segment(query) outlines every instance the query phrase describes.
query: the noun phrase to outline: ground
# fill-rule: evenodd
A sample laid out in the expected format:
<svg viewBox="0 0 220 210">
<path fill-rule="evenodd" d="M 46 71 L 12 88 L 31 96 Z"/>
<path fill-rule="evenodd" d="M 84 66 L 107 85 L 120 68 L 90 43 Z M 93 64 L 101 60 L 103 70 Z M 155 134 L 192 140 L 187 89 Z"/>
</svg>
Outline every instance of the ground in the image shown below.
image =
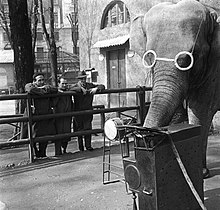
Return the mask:
<svg viewBox="0 0 220 210">
<path fill-rule="evenodd" d="M 6 209 L 11 210 L 67 210 L 133 210 L 133 204 L 132 195 L 126 193 L 125 183 L 119 182 L 108 184 L 103 184 L 103 175 L 102 171 L 103 163 L 103 137 L 100 133 L 99 136 L 93 136 L 93 143 L 94 151 L 78 152 L 77 143 L 74 137 L 68 146 L 68 150 L 69 154 L 59 157 L 54 157 L 54 144 L 49 144 L 47 154 L 50 158 L 35 161 L 34 163 L 29 163 L 27 146 L 22 146 L 0 150 L 0 210 Z M 209 135 L 208 154 L 208 166 L 212 177 L 204 180 L 204 194 L 205 204 L 208 210 L 219 210 L 220 202 L 220 135 Z M 115 165 L 122 166 L 121 156 L 119 148 L 117 145 L 112 148 L 112 161 Z M 123 175 L 123 170 L 118 171 Z"/>
<path fill-rule="evenodd" d="M 25 165 L 28 161 L 27 147 L 21 147 L 8 150 L 1 150 L 1 158 L 0 162 L 2 166 L 0 174 L 0 178 L 1 182 L 0 187 L 1 190 L 0 199 L 10 210 L 51 209 L 72 209 L 76 210 L 81 209 L 91 209 L 98 210 L 107 209 L 111 210 L 115 209 L 122 210 L 132 209 L 132 200 L 131 195 L 126 195 L 125 184 L 120 182 L 112 184 L 104 185 L 102 178 L 102 157 L 103 151 L 101 147 L 103 142 L 95 137 L 94 138 L 98 139 L 93 141 L 93 145 L 96 149 L 92 152 L 86 151 L 81 153 L 77 151 L 77 145 L 74 139 L 67 148 L 73 153 L 57 158 L 53 157 L 54 153 L 54 144 L 49 145 L 48 151 L 49 159 L 39 160 L 32 164 Z M 119 150 L 115 147 L 114 152 L 115 163 L 121 165 L 121 161 Z"/>
<path fill-rule="evenodd" d="M 92 152 L 87 151 L 78 153 L 76 141 L 73 139 L 68 147 L 68 151 L 72 153 L 57 158 L 53 157 L 54 153 L 54 144 L 49 144 L 48 151 L 49 158 L 43 160 L 39 160 L 32 164 L 28 164 L 28 148 L 23 146 L 16 148 L 4 150 L 0 150 L 0 162 L 1 166 L 0 177 L 0 187 L 1 191 L 0 196 L 0 201 L 6 205 L 6 209 L 15 210 L 42 210 L 49 209 L 57 210 L 61 209 L 86 210 L 101 210 L 105 209 L 112 210 L 133 210 L 133 205 L 132 196 L 127 194 L 125 188 L 125 184 L 120 182 L 104 185 L 102 173 L 103 149 L 102 150 L 103 140 L 101 135 L 97 137 L 93 137 L 93 145 L 96 149 Z M 204 180 L 205 204 L 208 210 L 219 210 L 220 202 L 220 135 L 209 136 L 208 164 L 211 174 L 209 179 Z M 121 166 L 121 156 L 118 146 L 114 146 L 112 152 L 112 160 L 114 164 Z"/>
</svg>

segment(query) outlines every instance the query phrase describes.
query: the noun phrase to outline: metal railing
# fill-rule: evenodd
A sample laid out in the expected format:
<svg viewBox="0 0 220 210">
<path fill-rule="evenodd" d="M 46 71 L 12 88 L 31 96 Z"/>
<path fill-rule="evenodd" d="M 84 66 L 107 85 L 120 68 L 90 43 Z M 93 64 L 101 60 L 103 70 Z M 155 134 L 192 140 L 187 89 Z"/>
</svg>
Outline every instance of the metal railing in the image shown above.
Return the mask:
<svg viewBox="0 0 220 210">
<path fill-rule="evenodd" d="M 136 105 L 132 106 L 117 107 L 111 108 L 104 108 L 104 105 L 100 105 L 94 106 L 94 110 L 75 111 L 71 112 L 40 115 L 33 115 L 31 109 L 31 103 L 32 99 L 40 98 L 57 97 L 59 94 L 49 94 L 42 96 L 38 96 L 27 94 L 2 95 L 0 95 L 0 100 L 18 100 L 25 99 L 26 101 L 27 117 L 20 114 L 16 115 L 8 115 L 0 116 L 0 124 L 6 124 L 22 122 L 27 122 L 28 128 L 28 138 L 14 141 L 10 141 L 0 142 L 0 149 L 12 146 L 22 145 L 29 144 L 29 154 L 30 162 L 33 162 L 34 160 L 33 148 L 34 142 L 53 141 L 53 142 L 59 139 L 63 138 L 74 137 L 82 135 L 91 134 L 104 133 L 105 114 L 114 112 L 119 114 L 131 110 L 136 110 L 138 114 L 137 118 L 140 124 L 143 124 L 144 120 L 149 104 L 145 102 L 145 91 L 150 91 L 153 89 L 150 87 L 140 87 L 136 88 L 114 89 L 107 89 L 99 93 L 96 93 L 96 95 L 103 94 L 136 92 Z M 100 128 L 83 131 L 79 131 L 68 133 L 52 135 L 48 135 L 34 138 L 32 136 L 32 128 L 33 122 L 54 118 L 58 118 L 62 117 L 82 115 L 83 114 L 100 114 L 101 120 L 100 124 Z M 62 93 L 62 95 L 75 95 L 72 93 Z"/>
</svg>

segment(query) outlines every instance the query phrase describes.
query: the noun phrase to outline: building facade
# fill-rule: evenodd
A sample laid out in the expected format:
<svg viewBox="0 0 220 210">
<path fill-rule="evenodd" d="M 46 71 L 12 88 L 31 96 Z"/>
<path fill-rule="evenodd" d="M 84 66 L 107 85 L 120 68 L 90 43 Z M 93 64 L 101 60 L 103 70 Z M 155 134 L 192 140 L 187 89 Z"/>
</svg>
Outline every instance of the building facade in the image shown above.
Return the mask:
<svg viewBox="0 0 220 210">
<path fill-rule="evenodd" d="M 76 16 L 75 12 L 77 7 L 77 0 L 54 0 L 54 12 L 55 32 L 55 36 L 57 51 L 58 59 L 58 73 L 61 74 L 66 72 L 64 71 L 78 71 L 79 69 L 78 45 L 76 46 L 77 50 L 75 52 L 73 40 L 74 38 L 78 39 L 78 29 L 74 28 L 75 26 L 74 17 Z M 14 73 L 13 75 L 14 68 L 13 64 L 14 60 L 13 50 L 12 50 L 5 31 L 0 26 L 0 88 L 3 92 L 11 89 L 14 85 Z M 43 32 L 40 18 L 39 16 L 39 20 L 37 28 L 37 37 L 35 51 L 35 56 L 36 60 L 35 67 L 35 71 L 45 72 L 46 79 L 50 77 L 50 62 L 48 56 L 48 50 L 46 42 L 43 36 Z M 49 27 L 48 0 L 43 0 L 45 20 L 47 29 Z M 0 0 L 1 7 L 2 6 L 7 17 L 9 12 L 7 0 Z M 28 0 L 29 8 L 32 0 Z M 73 34 L 73 28 L 76 33 L 77 34 Z M 78 40 L 75 40 L 77 44 Z"/>
<path fill-rule="evenodd" d="M 97 82 L 102 83 L 108 88 L 125 88 L 136 87 L 137 85 L 144 86 L 152 86 L 151 73 L 142 64 L 140 56 L 129 50 L 129 38 L 130 24 L 133 19 L 138 16 L 143 15 L 153 6 L 161 2 L 169 1 L 175 3 L 180 0 L 79 0 L 79 36 L 80 58 L 80 68 L 82 69 L 94 67 L 98 73 Z M 135 104 L 135 96 L 132 94 L 122 94 L 112 94 L 105 97 L 102 95 L 96 97 L 96 103 L 101 103 L 106 105 L 106 107 L 119 106 L 130 106 Z M 213 7 L 220 14 L 220 4 L 218 0 L 200 0 L 201 3 Z M 214 123 L 220 127 L 220 122 L 219 111 L 214 118 Z M 150 94 L 147 94 L 146 100 L 150 100 Z"/>
<path fill-rule="evenodd" d="M 81 0 L 79 3 L 79 36 L 80 58 L 80 65 L 81 69 L 91 67 L 93 67 L 97 70 L 98 74 L 97 82 L 101 82 L 105 84 L 107 88 L 125 88 L 136 87 L 137 85 L 144 86 L 151 86 L 151 77 L 150 72 L 143 68 L 141 58 L 133 52 L 129 51 L 129 38 L 130 24 L 133 19 L 139 15 L 143 15 L 153 6 L 158 3 L 163 2 L 162 0 L 150 0 L 146 1 L 140 0 L 125 0 L 121 1 L 117 0 Z M 96 100 L 107 101 L 106 106 L 125 106 L 135 104 L 135 99 L 134 94 L 129 94 L 124 93 L 120 94 L 112 94 L 103 100 L 103 96 Z"/>
</svg>

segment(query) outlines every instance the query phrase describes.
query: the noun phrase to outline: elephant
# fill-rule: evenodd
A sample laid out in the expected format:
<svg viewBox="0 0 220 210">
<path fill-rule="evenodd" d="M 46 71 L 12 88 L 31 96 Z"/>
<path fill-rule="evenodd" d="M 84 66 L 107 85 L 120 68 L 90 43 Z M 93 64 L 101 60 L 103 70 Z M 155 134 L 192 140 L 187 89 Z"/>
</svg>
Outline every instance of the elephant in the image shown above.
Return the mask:
<svg viewBox="0 0 220 210">
<path fill-rule="evenodd" d="M 188 123 L 201 126 L 202 156 L 203 178 L 209 177 L 210 173 L 207 167 L 206 152 L 207 154 L 207 143 L 208 135 L 213 116 L 220 108 L 220 22 L 216 11 L 195 0 L 182 0 L 177 3 L 167 2 L 160 3 L 152 7 L 142 16 L 135 17 L 131 22 L 130 31 L 130 49 L 136 52 L 141 57 L 146 70 L 152 71 L 153 79 L 153 83 L 152 98 L 150 107 L 144 121 L 143 127 L 154 128 L 158 128 L 169 125 L 170 122 L 177 108 L 186 100 L 187 104 Z"/>
</svg>

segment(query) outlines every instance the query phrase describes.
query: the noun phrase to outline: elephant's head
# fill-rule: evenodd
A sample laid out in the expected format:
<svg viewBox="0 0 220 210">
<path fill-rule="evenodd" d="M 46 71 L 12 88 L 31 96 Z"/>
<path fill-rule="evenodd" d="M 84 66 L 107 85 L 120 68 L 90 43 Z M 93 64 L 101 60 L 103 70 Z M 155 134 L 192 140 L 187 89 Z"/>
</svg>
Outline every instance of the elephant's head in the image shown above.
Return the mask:
<svg viewBox="0 0 220 210">
<path fill-rule="evenodd" d="M 150 69 L 153 73 L 153 93 L 150 108 L 144 124 L 145 127 L 158 127 L 168 125 L 174 114 L 178 106 L 182 103 L 185 98 L 189 98 L 191 94 L 201 87 L 210 73 L 213 58 L 220 55 L 220 33 L 216 31 L 218 27 L 216 22 L 217 16 L 215 12 L 212 12 L 199 2 L 194 0 L 183 0 L 176 4 L 170 3 L 161 3 L 151 8 L 144 16 L 135 18 L 131 24 L 130 39 L 130 48 L 140 55 L 143 59 L 143 64 L 147 67 L 146 70 Z"/>
</svg>

